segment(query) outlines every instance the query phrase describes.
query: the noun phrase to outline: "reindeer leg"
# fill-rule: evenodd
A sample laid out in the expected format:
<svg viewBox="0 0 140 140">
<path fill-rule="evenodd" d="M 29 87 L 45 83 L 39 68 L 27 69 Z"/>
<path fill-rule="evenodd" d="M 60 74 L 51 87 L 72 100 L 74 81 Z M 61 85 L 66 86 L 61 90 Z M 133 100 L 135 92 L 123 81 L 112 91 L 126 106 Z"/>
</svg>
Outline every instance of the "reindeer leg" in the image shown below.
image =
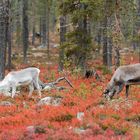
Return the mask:
<svg viewBox="0 0 140 140">
<path fill-rule="evenodd" d="M 41 81 L 39 77 L 38 79 L 38 82 L 41 89 L 42 91 L 45 87 L 47 85 Z"/>
<path fill-rule="evenodd" d="M 28 96 L 31 97 L 32 95 L 33 89 L 34 91 L 34 86 L 32 82 L 29 86 L 29 91 L 30 89 L 29 94 Z"/>
<path fill-rule="evenodd" d="M 41 91 L 40 86 L 38 81 L 38 77 L 37 76 L 34 80 L 33 78 L 33 82 L 35 86 L 38 91 L 39 95 L 40 98 L 41 96 Z"/>
<path fill-rule="evenodd" d="M 126 85 L 126 98 L 128 98 L 129 86 L 130 85 Z"/>
<path fill-rule="evenodd" d="M 123 89 L 124 85 L 122 84 L 120 84 L 119 87 L 120 88 L 116 91 L 117 97 L 117 99 L 119 94 Z"/>
<path fill-rule="evenodd" d="M 12 98 L 14 98 L 16 91 L 16 86 L 14 85 L 12 85 Z"/>
</svg>

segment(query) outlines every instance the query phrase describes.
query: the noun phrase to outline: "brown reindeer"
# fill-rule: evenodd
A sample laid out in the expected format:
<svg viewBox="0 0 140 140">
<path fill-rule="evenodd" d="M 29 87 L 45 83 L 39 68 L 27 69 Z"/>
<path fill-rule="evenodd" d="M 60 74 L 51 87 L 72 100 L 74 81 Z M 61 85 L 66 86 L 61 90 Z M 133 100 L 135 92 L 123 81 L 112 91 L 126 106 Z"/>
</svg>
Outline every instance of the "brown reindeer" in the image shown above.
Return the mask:
<svg viewBox="0 0 140 140">
<path fill-rule="evenodd" d="M 103 94 L 106 98 L 111 99 L 115 94 L 119 94 L 122 90 L 125 85 L 126 89 L 126 97 L 128 97 L 129 86 L 132 85 L 140 84 L 140 64 L 130 64 L 132 65 L 121 66 L 118 68 L 117 69 L 111 79 L 107 86 L 106 90 L 103 93 Z"/>
</svg>

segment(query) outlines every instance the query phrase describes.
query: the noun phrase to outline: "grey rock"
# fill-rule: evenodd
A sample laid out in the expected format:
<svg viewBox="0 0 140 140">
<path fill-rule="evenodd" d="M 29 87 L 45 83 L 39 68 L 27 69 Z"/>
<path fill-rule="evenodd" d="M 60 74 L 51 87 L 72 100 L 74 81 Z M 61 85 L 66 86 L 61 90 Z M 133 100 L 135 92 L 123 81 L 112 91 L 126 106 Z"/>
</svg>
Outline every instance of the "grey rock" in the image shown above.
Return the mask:
<svg viewBox="0 0 140 140">
<path fill-rule="evenodd" d="M 33 126 L 28 126 L 26 129 L 27 132 L 34 133 L 35 131 L 35 127 Z"/>
<path fill-rule="evenodd" d="M 62 98 L 58 97 L 44 97 L 46 98 L 42 98 L 38 103 L 38 105 L 46 105 L 59 106 L 61 104 Z"/>
<path fill-rule="evenodd" d="M 0 106 L 12 106 L 14 104 L 8 101 L 1 101 L 0 104 Z"/>
<path fill-rule="evenodd" d="M 84 112 L 78 112 L 77 115 L 77 119 L 81 121 L 82 121 L 84 116 Z"/>
<path fill-rule="evenodd" d="M 86 130 L 82 128 L 75 128 L 73 129 L 74 133 L 79 134 L 84 133 Z"/>
</svg>

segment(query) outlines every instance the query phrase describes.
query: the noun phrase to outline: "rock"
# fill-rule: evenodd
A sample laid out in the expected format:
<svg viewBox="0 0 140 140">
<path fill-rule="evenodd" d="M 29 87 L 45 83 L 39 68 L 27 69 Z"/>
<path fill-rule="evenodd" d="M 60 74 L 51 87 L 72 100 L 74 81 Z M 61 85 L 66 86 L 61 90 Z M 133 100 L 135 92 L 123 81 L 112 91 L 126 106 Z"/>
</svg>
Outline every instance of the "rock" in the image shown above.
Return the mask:
<svg viewBox="0 0 140 140">
<path fill-rule="evenodd" d="M 130 52 L 130 49 L 128 48 L 124 48 L 120 50 L 119 49 L 119 53 L 121 53 L 123 55 L 128 54 L 126 53 Z"/>
<path fill-rule="evenodd" d="M 35 133 L 41 134 L 42 133 L 46 133 L 45 127 L 40 125 L 36 126 L 35 127 Z"/>
<path fill-rule="evenodd" d="M 43 45 L 38 46 L 39 49 L 41 49 L 44 48 L 42 49 L 46 48 L 46 46 L 42 44 Z"/>
<path fill-rule="evenodd" d="M 84 133 L 86 130 L 82 128 L 75 128 L 73 129 L 74 133 L 79 134 Z"/>
<path fill-rule="evenodd" d="M 35 57 L 43 57 L 45 54 L 41 52 L 36 52 L 31 54 Z"/>
<path fill-rule="evenodd" d="M 100 106 L 98 107 L 103 109 L 104 107 L 104 105 L 98 105 Z"/>
<path fill-rule="evenodd" d="M 55 44 L 54 43 L 53 48 L 57 48 L 61 45 L 58 44 Z"/>
<path fill-rule="evenodd" d="M 46 105 L 59 106 L 61 104 L 62 98 L 58 97 L 44 97 L 46 98 L 42 98 L 38 103 L 38 105 Z"/>
<path fill-rule="evenodd" d="M 82 121 L 84 116 L 84 112 L 78 112 L 77 115 L 77 119 L 81 121 Z"/>
<path fill-rule="evenodd" d="M 33 126 L 28 126 L 26 129 L 27 132 L 34 133 L 35 131 L 35 127 Z"/>
<path fill-rule="evenodd" d="M 38 49 L 39 48 L 34 48 L 36 47 L 30 49 L 33 51 L 37 51 Z"/>
<path fill-rule="evenodd" d="M 26 129 L 26 131 L 30 133 L 30 134 L 39 133 L 37 134 L 46 133 L 45 127 L 40 125 L 36 125 L 38 126 L 28 126 Z"/>
<path fill-rule="evenodd" d="M 46 62 L 47 65 L 52 65 L 52 62 Z"/>
<path fill-rule="evenodd" d="M 0 106 L 12 106 L 14 104 L 8 101 L 1 101 L 0 104 Z"/>
</svg>

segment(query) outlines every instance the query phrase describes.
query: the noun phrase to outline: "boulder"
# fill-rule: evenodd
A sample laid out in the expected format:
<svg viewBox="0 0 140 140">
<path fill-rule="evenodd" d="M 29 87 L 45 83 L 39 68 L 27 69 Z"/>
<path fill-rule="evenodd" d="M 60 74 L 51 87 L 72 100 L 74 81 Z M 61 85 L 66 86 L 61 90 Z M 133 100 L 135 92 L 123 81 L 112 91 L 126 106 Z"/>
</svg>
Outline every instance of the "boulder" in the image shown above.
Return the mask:
<svg viewBox="0 0 140 140">
<path fill-rule="evenodd" d="M 8 101 L 1 101 L 0 104 L 0 106 L 12 106 L 14 104 Z"/>
<path fill-rule="evenodd" d="M 78 112 L 77 115 L 77 119 L 81 121 L 82 121 L 84 116 L 84 112 Z"/>
<path fill-rule="evenodd" d="M 58 97 L 44 97 L 46 98 L 42 98 L 38 103 L 38 105 L 46 105 L 59 106 L 61 104 L 62 98 Z"/>
</svg>

